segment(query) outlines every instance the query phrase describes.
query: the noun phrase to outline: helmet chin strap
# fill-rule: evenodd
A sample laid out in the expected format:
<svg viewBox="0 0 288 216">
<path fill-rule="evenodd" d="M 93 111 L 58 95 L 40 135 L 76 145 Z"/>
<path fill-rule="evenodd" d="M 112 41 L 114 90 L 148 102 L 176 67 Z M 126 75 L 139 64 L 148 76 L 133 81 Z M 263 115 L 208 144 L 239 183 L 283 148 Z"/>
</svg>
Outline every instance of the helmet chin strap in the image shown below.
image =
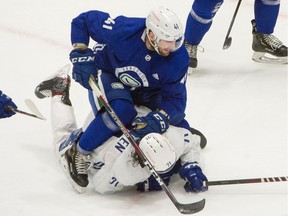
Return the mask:
<svg viewBox="0 0 288 216">
<path fill-rule="evenodd" d="M 150 44 L 160 56 L 162 54 L 159 53 L 158 44 L 156 41 L 158 40 L 155 38 L 155 42 L 152 42 L 150 38 L 147 29 L 146 31 L 146 35 Z"/>
</svg>

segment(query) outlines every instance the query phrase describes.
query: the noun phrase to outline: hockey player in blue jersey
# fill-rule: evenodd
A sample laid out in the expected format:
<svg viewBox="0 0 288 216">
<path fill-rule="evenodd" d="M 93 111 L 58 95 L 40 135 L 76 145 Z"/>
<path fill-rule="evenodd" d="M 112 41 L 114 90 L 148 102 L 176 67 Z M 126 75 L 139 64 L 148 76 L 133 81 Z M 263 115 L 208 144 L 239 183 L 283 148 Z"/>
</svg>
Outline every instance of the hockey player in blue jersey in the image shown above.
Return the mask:
<svg viewBox="0 0 288 216">
<path fill-rule="evenodd" d="M 287 64 L 287 58 L 288 54 L 287 49 L 279 39 L 272 35 L 278 17 L 280 4 L 280 0 L 255 0 L 254 5 L 254 10 L 255 20 L 252 20 L 253 32 L 253 39 L 252 48 L 254 52 L 252 59 L 257 62 L 268 63 L 281 63 Z M 194 68 L 196 68 L 198 63 L 197 56 L 197 48 L 205 34 L 208 32 L 212 24 L 213 19 L 223 2 L 223 0 L 194 0 L 192 7 L 187 19 L 185 33 L 185 45 L 189 54 L 190 59 L 189 68 L 190 72 Z M 268 57 L 269 54 L 275 57 Z"/>
<path fill-rule="evenodd" d="M 10 117 L 15 114 L 16 114 L 13 110 L 13 109 L 17 109 L 17 107 L 10 97 L 9 97 L 6 95 L 0 90 L 0 118 L 6 118 Z"/>
<path fill-rule="evenodd" d="M 137 191 L 157 191 L 163 189 L 137 155 L 134 149 L 123 133 L 121 136 L 112 136 L 81 161 L 78 154 L 75 155 L 77 173 L 82 176 L 89 175 L 90 184 L 98 193 L 106 194 L 137 187 Z M 171 126 L 166 132 L 160 135 L 159 133 L 150 133 L 143 137 L 139 142 L 139 147 L 161 176 L 164 182 L 168 184 L 172 175 L 178 173 L 185 182 L 184 189 L 188 192 L 199 192 L 208 190 L 207 178 L 202 171 L 201 146 L 202 139 L 198 134 L 190 133 L 187 129 Z M 38 85 L 35 90 L 36 95 L 40 98 L 51 98 L 51 119 L 53 139 L 53 147 L 55 151 L 56 157 L 73 187 L 80 193 L 84 192 L 87 188 L 88 181 L 75 181 L 71 175 L 69 161 L 65 157 L 66 152 L 71 148 L 75 148 L 75 143 L 87 129 L 87 125 L 93 120 L 93 115 L 88 115 L 82 128 L 78 128 L 72 104 L 69 98 L 69 92 L 71 80 L 68 74 L 71 65 L 67 65 L 56 72 Z M 152 110 L 142 106 L 134 106 L 137 111 L 137 116 L 144 116 Z"/>
<path fill-rule="evenodd" d="M 189 125 L 185 119 L 186 97 L 186 77 L 189 61 L 189 56 L 183 44 L 183 28 L 176 14 L 167 8 L 161 7 L 150 12 L 147 18 L 128 18 L 120 15 L 113 20 L 108 13 L 97 11 L 91 11 L 81 14 L 72 21 L 71 39 L 74 49 L 70 54 L 70 59 L 73 64 L 72 74 L 73 78 L 89 91 L 89 98 L 94 111 L 95 118 L 72 148 L 67 151 L 66 156 L 71 171 L 70 175 L 77 184 L 88 185 L 87 174 L 80 174 L 77 170 L 77 163 L 80 164 L 84 156 L 89 154 L 106 140 L 119 131 L 118 126 L 105 110 L 101 108 L 92 92 L 88 82 L 90 75 L 94 76 L 101 90 L 124 125 L 129 126 L 137 115 L 134 105 L 143 105 L 153 110 L 145 116 L 137 119 L 133 122 L 135 134 L 139 139 L 151 132 L 163 133 L 168 129 L 169 124 L 189 129 Z M 90 38 L 97 42 L 93 51 L 88 48 Z M 37 92 L 45 91 L 45 85 L 40 84 Z"/>
</svg>

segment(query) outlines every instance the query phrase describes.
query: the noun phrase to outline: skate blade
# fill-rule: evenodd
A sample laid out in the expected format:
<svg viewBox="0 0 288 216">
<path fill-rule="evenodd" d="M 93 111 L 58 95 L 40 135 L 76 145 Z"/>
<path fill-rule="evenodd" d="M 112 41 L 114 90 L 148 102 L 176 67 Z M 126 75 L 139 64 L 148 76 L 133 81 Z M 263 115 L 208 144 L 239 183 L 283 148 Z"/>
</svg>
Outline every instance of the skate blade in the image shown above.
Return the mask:
<svg viewBox="0 0 288 216">
<path fill-rule="evenodd" d="M 256 52 L 255 51 L 252 57 L 252 58 L 255 62 L 271 64 L 288 64 L 288 57 L 277 57 L 267 53 Z"/>
<path fill-rule="evenodd" d="M 44 80 L 43 82 L 47 80 L 54 79 L 52 78 L 59 77 L 66 77 L 68 74 L 70 70 L 70 65 L 68 64 L 63 67 L 59 69 L 51 75 Z"/>
<path fill-rule="evenodd" d="M 60 160 L 61 165 L 62 169 L 64 172 L 69 182 L 76 191 L 77 192 L 80 194 L 85 192 L 86 191 L 86 187 L 82 187 L 75 183 L 71 177 L 70 174 L 69 167 L 64 155 L 63 155 Z"/>
<path fill-rule="evenodd" d="M 193 68 L 192 67 L 188 67 L 188 75 L 192 75 L 193 72 Z"/>
</svg>

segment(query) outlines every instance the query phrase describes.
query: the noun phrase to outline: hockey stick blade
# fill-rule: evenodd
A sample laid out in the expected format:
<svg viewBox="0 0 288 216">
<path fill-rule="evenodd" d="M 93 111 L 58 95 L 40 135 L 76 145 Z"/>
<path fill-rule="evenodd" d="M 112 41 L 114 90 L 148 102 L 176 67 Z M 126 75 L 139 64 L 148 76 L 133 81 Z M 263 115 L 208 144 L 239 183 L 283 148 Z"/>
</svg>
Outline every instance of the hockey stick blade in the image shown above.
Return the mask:
<svg viewBox="0 0 288 216">
<path fill-rule="evenodd" d="M 236 18 L 236 16 L 238 12 L 240 5 L 242 1 L 243 0 L 239 0 L 234 13 L 230 24 L 228 30 L 227 34 L 226 35 L 225 40 L 223 44 L 223 48 L 224 50 L 229 48 L 231 46 L 232 42 L 232 36 L 231 38 L 230 33 L 232 29 L 234 22 Z"/>
<path fill-rule="evenodd" d="M 223 47 L 224 50 L 229 48 L 231 45 L 232 41 L 232 37 L 227 37 L 229 38 L 226 38 L 224 42 Z"/>
<path fill-rule="evenodd" d="M 194 203 L 186 204 L 176 203 L 175 205 L 179 212 L 183 214 L 194 214 L 202 210 L 205 206 L 205 199 L 203 199 L 199 201 Z"/>
<path fill-rule="evenodd" d="M 97 97 L 102 103 L 106 110 L 113 119 L 118 126 L 122 133 L 125 135 L 129 142 L 134 148 L 137 153 L 151 173 L 161 186 L 180 213 L 185 214 L 193 214 L 200 211 L 204 208 L 205 204 L 205 199 L 202 200 L 198 202 L 187 204 L 183 204 L 179 203 L 171 191 L 157 172 L 151 163 L 139 147 L 127 128 L 125 127 L 104 96 L 98 87 L 95 80 L 93 76 L 91 75 L 89 79 L 89 82 L 90 86 Z"/>
<path fill-rule="evenodd" d="M 25 99 L 25 103 L 26 105 L 30 110 L 36 117 L 37 118 L 41 119 L 42 120 L 47 120 L 39 111 L 34 103 L 31 99 Z"/>
</svg>

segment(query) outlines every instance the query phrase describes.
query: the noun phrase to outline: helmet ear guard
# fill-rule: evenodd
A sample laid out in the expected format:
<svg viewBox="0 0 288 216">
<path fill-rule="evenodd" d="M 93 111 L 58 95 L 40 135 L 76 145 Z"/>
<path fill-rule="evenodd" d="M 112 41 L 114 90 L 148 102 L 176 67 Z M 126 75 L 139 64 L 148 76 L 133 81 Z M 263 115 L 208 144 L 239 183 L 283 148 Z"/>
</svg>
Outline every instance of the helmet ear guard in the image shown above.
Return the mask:
<svg viewBox="0 0 288 216">
<path fill-rule="evenodd" d="M 155 49 L 158 53 L 158 44 L 160 40 L 171 41 L 175 41 L 175 47 L 174 51 L 178 50 L 182 45 L 184 40 L 183 31 L 183 27 L 177 15 L 172 11 L 162 6 L 158 8 L 151 11 L 148 15 L 146 19 L 146 28 L 147 26 L 146 32 L 148 39 L 151 44 Z M 149 36 L 149 35 L 150 30 L 155 35 L 155 39 L 153 43 Z"/>
<path fill-rule="evenodd" d="M 174 148 L 171 144 L 167 138 L 160 134 L 156 133 L 150 133 L 148 134 L 142 138 L 139 144 L 140 149 L 142 150 L 144 154 L 151 163 L 158 173 L 159 171 L 160 175 L 161 173 L 165 173 L 171 170 L 175 164 L 176 160 L 176 153 Z"/>
</svg>

